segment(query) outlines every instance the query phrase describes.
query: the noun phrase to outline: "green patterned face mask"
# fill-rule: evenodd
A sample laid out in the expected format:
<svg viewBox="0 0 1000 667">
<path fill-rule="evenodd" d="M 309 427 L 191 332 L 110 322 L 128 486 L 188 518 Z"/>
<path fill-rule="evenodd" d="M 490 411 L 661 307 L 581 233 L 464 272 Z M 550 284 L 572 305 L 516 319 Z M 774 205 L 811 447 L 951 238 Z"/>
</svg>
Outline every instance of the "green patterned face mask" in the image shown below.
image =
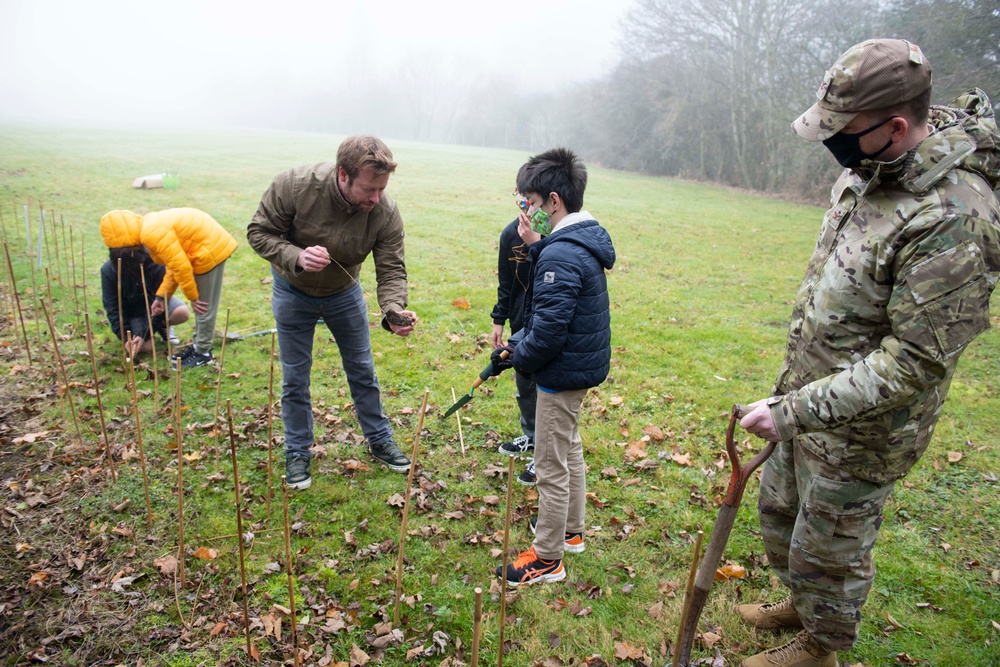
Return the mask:
<svg viewBox="0 0 1000 667">
<path fill-rule="evenodd" d="M 543 237 L 544 237 L 551 233 L 552 229 L 551 217 L 539 207 L 530 217 L 531 225 L 532 229 Z"/>
</svg>

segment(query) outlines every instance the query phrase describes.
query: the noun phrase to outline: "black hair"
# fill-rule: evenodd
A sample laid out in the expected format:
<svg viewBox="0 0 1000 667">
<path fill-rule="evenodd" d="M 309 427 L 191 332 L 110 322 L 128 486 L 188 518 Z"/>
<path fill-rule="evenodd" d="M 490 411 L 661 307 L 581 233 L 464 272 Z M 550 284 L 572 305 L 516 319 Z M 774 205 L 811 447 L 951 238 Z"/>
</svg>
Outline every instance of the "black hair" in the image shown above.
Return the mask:
<svg viewBox="0 0 1000 667">
<path fill-rule="evenodd" d="M 109 256 L 114 270 L 118 271 L 118 260 L 121 259 L 121 264 L 122 278 L 134 278 L 137 282 L 140 278 L 140 265 L 145 263 L 149 256 L 144 246 L 138 245 L 109 249 Z"/>
<path fill-rule="evenodd" d="M 518 191 L 523 195 L 537 194 L 544 198 L 553 192 L 559 195 L 566 206 L 569 213 L 579 212 L 583 206 L 583 197 L 587 181 L 586 167 L 572 151 L 564 148 L 555 148 L 530 158 L 519 170 L 517 180 Z"/>
</svg>

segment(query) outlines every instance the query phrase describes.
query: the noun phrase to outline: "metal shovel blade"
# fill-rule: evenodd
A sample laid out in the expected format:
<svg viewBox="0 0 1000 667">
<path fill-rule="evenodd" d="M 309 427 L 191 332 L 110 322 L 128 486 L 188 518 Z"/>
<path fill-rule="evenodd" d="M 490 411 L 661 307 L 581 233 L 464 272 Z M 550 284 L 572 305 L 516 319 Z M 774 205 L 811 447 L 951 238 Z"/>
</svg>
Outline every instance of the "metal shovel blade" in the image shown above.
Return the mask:
<svg viewBox="0 0 1000 667">
<path fill-rule="evenodd" d="M 473 394 L 476 388 L 489 378 L 497 374 L 491 361 L 480 373 L 478 378 L 474 382 L 469 392 L 463 396 L 445 412 L 443 418 L 447 418 L 453 414 L 464 405 L 470 402 L 473 398 Z M 500 358 L 505 359 L 510 355 L 506 350 L 501 353 Z"/>
<path fill-rule="evenodd" d="M 277 332 L 276 328 L 269 329 L 257 331 L 244 334 L 236 332 L 228 332 L 226 335 L 227 340 L 242 340 L 253 337 L 270 334 Z"/>
<path fill-rule="evenodd" d="M 470 402 L 473 397 L 474 387 L 470 392 L 459 398 L 444 414 L 445 419 L 453 414 L 464 405 Z"/>
</svg>

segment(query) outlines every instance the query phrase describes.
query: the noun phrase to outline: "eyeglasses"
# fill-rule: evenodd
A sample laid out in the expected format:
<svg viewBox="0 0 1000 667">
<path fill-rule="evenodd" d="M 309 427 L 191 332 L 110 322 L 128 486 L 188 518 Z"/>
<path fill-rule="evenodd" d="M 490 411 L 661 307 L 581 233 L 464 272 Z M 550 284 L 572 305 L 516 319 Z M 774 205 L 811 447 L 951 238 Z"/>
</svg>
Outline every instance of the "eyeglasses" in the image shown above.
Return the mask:
<svg viewBox="0 0 1000 667">
<path fill-rule="evenodd" d="M 512 193 L 515 198 L 518 208 L 527 214 L 531 206 L 531 205 L 527 198 L 520 193 L 520 192 L 516 190 Z"/>
</svg>

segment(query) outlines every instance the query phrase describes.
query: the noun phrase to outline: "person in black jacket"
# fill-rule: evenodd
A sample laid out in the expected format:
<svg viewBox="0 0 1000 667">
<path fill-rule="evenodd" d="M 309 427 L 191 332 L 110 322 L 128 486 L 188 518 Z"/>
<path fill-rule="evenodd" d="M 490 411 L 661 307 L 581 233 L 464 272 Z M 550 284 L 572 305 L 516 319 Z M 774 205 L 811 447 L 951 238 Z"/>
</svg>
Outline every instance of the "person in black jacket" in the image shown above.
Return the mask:
<svg viewBox="0 0 1000 667">
<path fill-rule="evenodd" d="M 518 229 L 520 237 L 528 244 L 531 266 L 522 331 L 490 356 L 496 372 L 511 368 L 530 376 L 537 385 L 535 451 L 539 513 L 530 525 L 535 533 L 534 543 L 503 571 L 497 567 L 496 576 L 506 576 L 509 586 L 564 580 L 563 553 L 584 551 L 586 481 L 582 442 L 578 428 L 582 402 L 588 390 L 604 381 L 610 369 L 611 349 L 610 306 L 605 272 L 614 266 L 616 255 L 609 233 L 581 207 L 588 174 L 583 164 L 571 151 L 558 147 L 530 159 L 518 174 L 517 186 L 523 200 Z M 511 354 L 507 359 L 499 358 L 504 349 Z"/>
<path fill-rule="evenodd" d="M 133 359 L 138 352 L 150 352 L 152 348 L 151 339 L 145 307 L 152 304 L 167 268 L 153 261 L 142 245 L 110 249 L 110 259 L 101 266 L 102 301 L 108 321 L 115 336 L 122 340 L 124 333 L 119 328 L 123 324 L 126 332 L 132 332 L 132 338 L 125 344 Z M 189 317 L 188 307 L 179 298 L 172 296 L 169 303 L 170 325 L 168 330 L 163 313 L 152 317 L 153 329 L 166 341 L 169 335 L 172 344 L 180 344 L 173 334 L 173 326 L 187 321 Z M 118 303 L 118 262 L 121 258 L 121 273 L 122 309 L 120 322 Z M 145 276 L 145 301 L 143 297 L 142 280 Z"/>
<path fill-rule="evenodd" d="M 515 219 L 502 230 L 499 242 L 497 302 L 491 314 L 493 325 L 491 340 L 494 350 L 505 346 L 504 335 L 505 323 L 509 322 L 511 335 L 515 335 L 522 329 L 524 305 L 530 270 L 528 246 L 518 235 L 519 219 Z M 515 373 L 516 391 L 515 396 L 520 414 L 520 424 L 523 434 L 499 445 L 498 452 L 512 456 L 520 456 L 534 452 L 536 385 L 528 375 Z M 522 484 L 533 486 L 536 482 L 535 466 L 532 459 L 517 479 Z"/>
</svg>

